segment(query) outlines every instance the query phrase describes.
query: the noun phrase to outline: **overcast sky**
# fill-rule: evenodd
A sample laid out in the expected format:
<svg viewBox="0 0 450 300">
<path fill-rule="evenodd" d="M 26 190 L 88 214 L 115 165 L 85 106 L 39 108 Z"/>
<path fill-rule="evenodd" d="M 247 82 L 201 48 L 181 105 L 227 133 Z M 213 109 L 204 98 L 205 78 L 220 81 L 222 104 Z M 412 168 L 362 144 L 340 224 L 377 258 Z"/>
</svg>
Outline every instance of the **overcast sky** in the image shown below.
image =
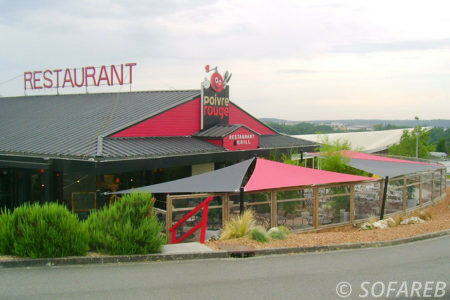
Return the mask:
<svg viewBox="0 0 450 300">
<path fill-rule="evenodd" d="M 297 120 L 373 118 L 392 119 L 413 119 L 416 114 L 422 119 L 450 118 L 450 1 L 324 1 L 317 0 L 305 1 L 150 1 L 146 0 L 102 1 L 83 0 L 73 1 L 42 1 L 0 0 L 0 95 L 5 96 L 23 96 L 23 72 L 58 68 L 108 65 L 135 62 L 132 90 L 198 89 L 205 74 L 204 65 L 218 66 L 222 75 L 227 69 L 233 74 L 230 84 L 230 99 L 255 116 Z M 83 93 L 84 89 L 73 89 L 64 92 Z M 92 87 L 88 90 L 93 93 L 104 90 Z M 113 87 L 109 91 L 119 91 L 121 87 Z M 56 93 L 53 89 L 44 93 Z"/>
</svg>

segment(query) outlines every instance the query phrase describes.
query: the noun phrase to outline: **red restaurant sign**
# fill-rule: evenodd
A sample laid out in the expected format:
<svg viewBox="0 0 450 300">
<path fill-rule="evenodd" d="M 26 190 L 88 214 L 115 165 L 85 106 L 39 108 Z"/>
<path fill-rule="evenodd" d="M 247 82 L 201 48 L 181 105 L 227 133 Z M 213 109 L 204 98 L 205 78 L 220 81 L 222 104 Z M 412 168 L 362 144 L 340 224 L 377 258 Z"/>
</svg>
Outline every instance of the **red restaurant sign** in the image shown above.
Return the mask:
<svg viewBox="0 0 450 300">
<path fill-rule="evenodd" d="M 116 85 L 131 84 L 133 67 L 137 65 L 136 63 L 126 63 L 119 66 L 113 65 L 109 66 L 103 65 L 99 67 L 88 66 L 80 68 L 70 68 L 49 70 L 51 69 L 29 72 L 24 72 L 24 86 L 25 90 L 29 89 L 58 88 L 73 87 L 71 88 L 106 85 L 111 86 Z M 128 76 L 128 81 L 125 80 L 124 75 L 124 70 Z"/>
<path fill-rule="evenodd" d="M 223 147 L 228 150 L 232 151 L 239 150 L 248 150 L 255 149 L 259 148 L 259 135 L 255 132 L 245 127 L 242 127 L 221 138 L 212 138 L 206 139 L 206 141 L 219 146 Z"/>
<path fill-rule="evenodd" d="M 244 150 L 257 149 L 259 145 L 259 136 L 252 131 L 248 130 L 245 128 L 239 128 L 239 129 L 230 134 L 223 139 L 223 147 L 229 150 Z"/>
</svg>

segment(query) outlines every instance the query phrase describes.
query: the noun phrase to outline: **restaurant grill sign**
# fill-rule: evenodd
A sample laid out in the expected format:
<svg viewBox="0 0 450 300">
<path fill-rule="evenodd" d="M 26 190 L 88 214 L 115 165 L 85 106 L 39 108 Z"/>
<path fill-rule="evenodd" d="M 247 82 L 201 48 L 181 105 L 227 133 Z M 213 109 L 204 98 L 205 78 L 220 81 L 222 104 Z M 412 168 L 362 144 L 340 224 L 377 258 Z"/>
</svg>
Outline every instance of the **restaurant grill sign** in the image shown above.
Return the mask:
<svg viewBox="0 0 450 300">
<path fill-rule="evenodd" d="M 202 84 L 202 89 L 201 110 L 202 118 L 201 129 L 207 129 L 218 124 L 229 124 L 229 88 L 228 83 L 231 77 L 230 73 L 226 71 L 223 77 L 218 71 L 217 67 L 211 69 L 209 65 L 205 66 L 206 73 L 211 73 L 211 79 L 205 78 Z"/>
</svg>

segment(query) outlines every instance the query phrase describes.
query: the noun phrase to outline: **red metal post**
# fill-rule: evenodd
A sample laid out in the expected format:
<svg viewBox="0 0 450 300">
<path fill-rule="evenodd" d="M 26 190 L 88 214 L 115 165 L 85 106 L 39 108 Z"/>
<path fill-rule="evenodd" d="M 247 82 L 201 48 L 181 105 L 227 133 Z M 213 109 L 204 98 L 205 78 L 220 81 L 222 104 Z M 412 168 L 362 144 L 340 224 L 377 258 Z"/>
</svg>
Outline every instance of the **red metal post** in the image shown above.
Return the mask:
<svg viewBox="0 0 450 300">
<path fill-rule="evenodd" d="M 207 226 L 208 213 L 208 209 L 209 203 L 208 204 L 204 206 L 202 219 L 202 223 L 200 239 L 200 243 L 204 243 L 205 242 L 205 238 Z"/>
</svg>

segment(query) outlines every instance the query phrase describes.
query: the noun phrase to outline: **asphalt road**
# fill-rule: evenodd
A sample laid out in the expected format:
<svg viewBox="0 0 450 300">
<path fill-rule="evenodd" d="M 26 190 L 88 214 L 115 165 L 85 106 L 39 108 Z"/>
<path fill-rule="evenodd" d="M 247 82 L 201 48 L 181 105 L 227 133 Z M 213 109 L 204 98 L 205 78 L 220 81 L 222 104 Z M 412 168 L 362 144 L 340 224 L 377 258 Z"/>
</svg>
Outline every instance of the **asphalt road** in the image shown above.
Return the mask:
<svg viewBox="0 0 450 300">
<path fill-rule="evenodd" d="M 336 293 L 336 285 L 343 280 L 352 285 L 352 293 L 347 299 L 358 299 L 367 294 L 360 284 L 367 281 L 364 286 L 369 294 L 365 299 L 371 299 L 371 287 L 376 296 L 380 295 L 383 284 L 387 288 L 390 281 L 397 281 L 397 285 L 393 284 L 394 292 L 390 292 L 391 297 L 401 290 L 400 283 L 405 282 L 401 295 L 406 287 L 409 297 L 415 281 L 423 287 L 418 292 L 421 297 L 428 282 L 433 282 L 426 293 L 433 296 L 437 289 L 438 296 L 445 292 L 443 299 L 450 299 L 450 236 L 396 246 L 380 248 L 339 251 L 322 253 L 270 256 L 242 259 L 219 259 L 108 265 L 96 265 L 7 269 L 0 269 L 0 299 L 137 299 L 305 299 L 340 299 Z M 346 285 L 340 290 L 345 293 L 349 291 Z M 384 291 L 381 298 L 388 295 Z M 443 282 L 437 287 L 438 281 Z"/>
</svg>

